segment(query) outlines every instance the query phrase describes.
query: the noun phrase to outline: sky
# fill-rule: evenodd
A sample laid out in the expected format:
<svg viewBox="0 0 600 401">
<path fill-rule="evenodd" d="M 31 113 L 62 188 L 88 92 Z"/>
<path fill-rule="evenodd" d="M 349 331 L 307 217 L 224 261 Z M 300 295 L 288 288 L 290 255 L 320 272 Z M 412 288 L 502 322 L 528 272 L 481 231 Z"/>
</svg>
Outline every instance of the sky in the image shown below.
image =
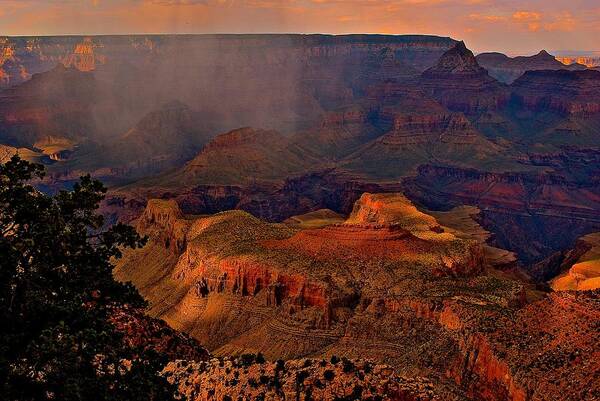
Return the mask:
<svg viewBox="0 0 600 401">
<path fill-rule="evenodd" d="M 540 50 L 600 50 L 600 0 L 324 0 L 0 0 L 0 34 L 9 35 L 107 34 L 154 33 L 333 33 L 432 34 L 464 40 L 469 48 L 477 52 L 488 51 L 501 51 L 512 55 L 536 53 Z"/>
</svg>

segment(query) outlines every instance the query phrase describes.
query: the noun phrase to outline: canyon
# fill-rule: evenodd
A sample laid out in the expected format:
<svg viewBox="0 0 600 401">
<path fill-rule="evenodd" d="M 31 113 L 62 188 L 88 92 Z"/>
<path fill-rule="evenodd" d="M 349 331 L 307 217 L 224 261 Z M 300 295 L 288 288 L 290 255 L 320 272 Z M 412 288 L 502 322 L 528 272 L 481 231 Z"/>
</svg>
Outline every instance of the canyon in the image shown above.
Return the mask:
<svg viewBox="0 0 600 401">
<path fill-rule="evenodd" d="M 327 369 L 341 373 L 327 361 L 338 354 L 356 361 L 364 359 L 387 365 L 411 383 L 434 378 L 430 399 L 533 400 L 593 400 L 600 390 L 594 377 L 598 374 L 596 330 L 600 312 L 597 292 L 547 294 L 514 276 L 509 266 L 515 261 L 514 255 L 485 244 L 486 233 L 474 219 L 477 210 L 458 209 L 437 214 L 449 227 L 441 225 L 437 218 L 416 208 L 404 195 L 398 194 L 363 194 L 344 223 L 334 218 L 329 225 L 305 228 L 279 223 L 267 223 L 238 210 L 202 217 L 184 215 L 174 201 L 151 200 L 137 223 L 138 230 L 151 236 L 148 247 L 127 254 L 117 267 L 116 276 L 122 280 L 132 280 L 151 304 L 150 314 L 163 319 L 173 327 L 188 332 L 208 347 L 212 354 L 221 357 L 260 353 L 270 360 L 289 359 L 280 370 L 304 368 L 307 388 Z M 193 366 L 193 379 L 203 391 L 212 377 L 227 365 L 231 375 L 239 364 L 229 361 Z M 242 380 L 255 381 L 255 393 L 269 390 L 258 377 L 276 375 L 276 365 L 253 362 Z M 182 384 L 190 376 L 175 365 L 167 368 L 185 390 L 192 384 Z M 236 387 L 237 380 L 231 386 L 219 384 L 212 392 L 241 394 L 247 386 Z"/>
<path fill-rule="evenodd" d="M 148 343 L 171 359 L 162 374 L 191 400 L 256 397 L 339 400 L 348 399 L 514 401 L 570 400 L 584 401 L 600 399 L 597 332 L 600 313 L 598 238 L 600 224 L 600 72 L 583 64 L 565 64 L 545 51 L 530 57 L 509 57 L 499 53 L 474 54 L 464 42 L 445 37 L 410 35 L 136 35 L 122 36 L 0 38 L 0 162 L 15 155 L 46 165 L 47 176 L 35 184 L 43 192 L 59 192 L 87 173 L 110 186 L 101 210 L 107 223 L 130 222 L 150 240 L 144 248 L 126 252 L 114 271 L 116 279 L 132 282 L 149 302 L 148 311 L 116 311 L 113 323 L 124 329 L 132 346 Z"/>
</svg>

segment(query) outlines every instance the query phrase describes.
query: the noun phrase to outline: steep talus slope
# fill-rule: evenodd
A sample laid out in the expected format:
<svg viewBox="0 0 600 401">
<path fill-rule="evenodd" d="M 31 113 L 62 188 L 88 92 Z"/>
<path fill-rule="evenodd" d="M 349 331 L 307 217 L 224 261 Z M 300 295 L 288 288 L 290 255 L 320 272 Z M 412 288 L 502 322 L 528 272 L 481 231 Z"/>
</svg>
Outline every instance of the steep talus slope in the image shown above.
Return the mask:
<svg viewBox="0 0 600 401">
<path fill-rule="evenodd" d="M 487 338 L 476 335 L 461 344 L 467 356 L 456 368 L 455 373 L 459 381 L 488 379 L 493 377 L 508 384 L 504 399 L 541 401 L 545 400 L 594 400 L 600 397 L 600 386 L 598 379 L 600 368 L 597 362 L 600 356 L 597 335 L 600 312 L 600 293 L 590 291 L 582 293 L 564 292 L 551 294 L 542 300 L 533 303 L 514 313 L 503 316 L 489 325 Z M 469 393 L 478 395 L 483 399 L 495 399 L 497 388 L 491 387 L 483 391 L 472 386 Z"/>
<path fill-rule="evenodd" d="M 334 224 L 340 224 L 344 222 L 346 217 L 329 209 L 320 209 L 315 211 L 291 217 L 285 220 L 283 223 L 296 228 L 319 228 Z"/>
<path fill-rule="evenodd" d="M 294 134 L 293 141 L 303 152 L 327 160 L 336 161 L 350 154 L 364 144 L 376 138 L 382 134 L 382 130 L 376 125 L 372 115 L 367 107 L 354 106 L 337 111 L 330 112 L 324 115 L 319 125 L 310 129 Z"/>
<path fill-rule="evenodd" d="M 544 50 L 535 55 L 527 56 L 509 57 L 501 53 L 481 53 L 476 56 L 477 62 L 489 72 L 491 76 L 502 82 L 509 84 L 513 82 L 527 71 L 544 70 L 584 70 L 587 66 L 579 64 L 566 65 Z"/>
<path fill-rule="evenodd" d="M 514 267 L 517 263 L 517 255 L 513 252 L 490 245 L 488 241 L 493 238 L 493 234 L 485 229 L 477 222 L 477 218 L 481 215 L 481 210 L 473 206 L 458 206 L 446 211 L 428 211 L 427 213 L 435 217 L 438 222 L 442 225 L 450 232 L 460 238 L 475 240 L 483 244 L 484 255 L 486 262 L 492 266 L 502 270 L 508 269 Z"/>
<path fill-rule="evenodd" d="M 141 309 L 132 308 L 127 306 L 121 306 L 119 307 L 111 307 L 109 315 L 109 323 L 113 325 L 117 332 L 122 335 L 122 341 L 132 348 L 136 349 L 140 348 L 146 351 L 153 351 L 162 354 L 170 360 L 178 360 L 183 359 L 197 362 L 209 360 L 209 352 L 187 334 L 174 330 L 158 319 L 151 318 Z"/>
</svg>

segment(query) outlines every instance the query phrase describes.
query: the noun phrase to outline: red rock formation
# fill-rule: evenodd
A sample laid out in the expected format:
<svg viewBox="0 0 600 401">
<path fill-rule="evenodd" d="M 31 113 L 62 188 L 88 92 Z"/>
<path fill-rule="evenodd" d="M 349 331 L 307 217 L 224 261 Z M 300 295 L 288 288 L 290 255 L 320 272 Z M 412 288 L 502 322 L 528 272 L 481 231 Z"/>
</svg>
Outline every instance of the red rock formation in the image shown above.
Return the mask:
<svg viewBox="0 0 600 401">
<path fill-rule="evenodd" d="M 242 184 L 254 181 L 273 181 L 303 170 L 314 160 L 307 155 L 303 157 L 296 152 L 294 144 L 284 137 L 274 131 L 258 130 L 250 128 L 241 128 L 217 136 L 203 148 L 201 152 L 182 169 L 168 176 L 162 178 L 163 182 L 173 180 L 181 186 L 181 183 L 198 184 Z"/>
<path fill-rule="evenodd" d="M 213 299 L 217 294 L 257 297 L 260 307 L 277 308 L 283 305 L 290 310 L 316 309 L 319 313 L 315 323 L 318 327 L 329 328 L 335 319 L 334 310 L 351 306 L 356 302 L 357 290 L 340 284 L 366 273 L 359 270 L 362 263 L 373 264 L 373 269 L 380 269 L 379 264 L 417 265 L 431 276 L 446 277 L 458 277 L 480 273 L 484 263 L 482 247 L 474 241 L 461 240 L 443 230 L 432 217 L 419 212 L 407 199 L 398 194 L 385 196 L 365 195 L 357 204 L 354 212 L 346 224 L 296 232 L 278 225 L 268 225 L 242 212 L 228 212 L 192 221 L 184 217 L 174 201 L 150 201 L 138 224 L 139 229 L 179 257 L 177 263 L 171 267 L 170 276 L 173 282 L 184 287 L 190 297 Z M 377 292 L 378 283 L 364 284 L 363 293 Z M 349 263 L 348 272 L 340 269 L 340 263 Z M 331 282 L 331 273 L 338 277 Z M 361 281 L 370 280 L 367 274 Z M 251 254 L 242 250 L 249 247 Z M 314 269 L 315 263 L 323 267 Z"/>
<path fill-rule="evenodd" d="M 489 76 L 486 70 L 479 65 L 472 52 L 468 50 L 463 42 L 459 42 L 455 47 L 444 54 L 435 66 L 429 69 L 422 74 L 421 84 L 425 91 L 429 93 L 442 104 L 452 110 L 473 113 L 498 109 L 508 101 L 508 92 L 504 86 Z"/>
<path fill-rule="evenodd" d="M 72 53 L 67 56 L 63 61 L 63 64 L 67 67 L 72 67 L 77 69 L 80 71 L 92 71 L 96 69 L 96 63 L 101 63 L 105 61 L 103 57 L 98 58 L 95 54 L 94 49 L 95 46 L 91 37 L 87 37 L 81 42 L 76 45 Z"/>
<path fill-rule="evenodd" d="M 163 245 L 174 253 L 179 254 L 185 249 L 186 243 L 186 234 L 190 224 L 184 220 L 181 212 L 176 202 L 172 200 L 168 201 L 154 199 L 149 201 L 139 221 L 139 229 L 143 232 L 151 232 L 159 237 Z"/>
<path fill-rule="evenodd" d="M 442 114 L 422 115 L 410 115 L 402 114 L 395 117 L 393 124 L 392 130 L 380 138 L 379 141 L 392 144 L 399 144 L 403 145 L 428 143 L 434 141 L 439 141 L 443 143 L 462 144 L 474 144 L 480 135 L 474 128 L 469 121 L 463 114 L 452 113 Z"/>
<path fill-rule="evenodd" d="M 203 340 L 218 354 L 262 351 L 272 358 L 293 358 L 303 354 L 365 356 L 392 362 L 396 368 L 412 376 L 425 374 L 444 384 L 443 400 L 455 393 L 448 389 L 455 385 L 472 400 L 501 401 L 538 401 L 543 393 L 553 399 L 560 394 L 560 386 L 553 382 L 556 377 L 573 377 L 576 384 L 568 400 L 585 400 L 586 372 L 595 372 L 592 329 L 598 313 L 596 295 L 573 298 L 569 295 L 546 298 L 529 287 L 499 273 L 489 274 L 482 270 L 481 246 L 475 241 L 458 240 L 432 217 L 421 212 L 401 195 L 367 195 L 360 199 L 347 222 L 318 229 L 291 229 L 283 225 L 265 223 L 242 212 L 227 212 L 207 217 L 189 219 L 182 215 L 173 202 L 152 202 L 138 225 L 153 238 L 149 249 L 128 254 L 117 272 L 119 278 L 134 280 L 154 304 L 153 311 L 171 324 Z M 170 237 L 169 244 L 179 242 L 178 221 L 185 226 L 185 250 L 164 249 L 164 237 Z M 581 362 L 548 366 L 549 361 L 562 359 L 566 348 L 570 354 L 577 351 Z M 465 268 L 441 263 L 445 253 L 455 256 Z M 243 387 L 215 385 L 214 391 L 235 394 Z M 200 371 L 193 379 L 203 383 L 215 374 Z M 534 366 L 545 366 L 547 381 Z M 178 383 L 184 383 L 185 375 L 181 372 L 176 375 Z M 567 336 L 578 339 L 565 348 Z M 155 263 L 165 264 L 153 274 Z M 542 300 L 528 306 L 532 297 Z M 583 333 L 577 333 L 575 327 L 585 328 Z M 138 268 L 147 264 L 149 271 Z M 189 384 L 181 384 L 186 392 Z"/>
<path fill-rule="evenodd" d="M 582 56 L 570 56 L 560 55 L 556 56 L 556 60 L 560 62 L 566 66 L 577 65 L 582 65 L 591 68 L 600 66 L 600 57 L 590 55 Z"/>
<path fill-rule="evenodd" d="M 574 248 L 568 252 L 559 261 L 556 271 L 555 277 L 551 283 L 551 287 L 556 291 L 574 290 L 581 291 L 592 290 L 600 288 L 600 233 L 594 233 L 585 236 L 578 240 Z"/>
<path fill-rule="evenodd" d="M 474 396 L 487 400 L 512 400 L 516 401 L 533 400 L 593 400 L 600 395 L 600 388 L 596 379 L 600 371 L 597 361 L 598 353 L 598 342 L 595 334 L 600 312 L 597 291 L 584 294 L 558 293 L 530 305 L 509 316 L 502 317 L 484 337 L 480 335 L 468 338 L 461 345 L 465 359 L 459 362 L 452 373 L 458 381 L 467 384 Z"/>
<path fill-rule="evenodd" d="M 598 92 L 600 85 L 600 72 L 591 70 L 581 71 L 529 71 L 512 84 L 512 88 L 515 101 L 527 110 L 540 111 L 551 111 L 568 115 L 589 116 L 600 112 L 600 99 Z"/>
</svg>

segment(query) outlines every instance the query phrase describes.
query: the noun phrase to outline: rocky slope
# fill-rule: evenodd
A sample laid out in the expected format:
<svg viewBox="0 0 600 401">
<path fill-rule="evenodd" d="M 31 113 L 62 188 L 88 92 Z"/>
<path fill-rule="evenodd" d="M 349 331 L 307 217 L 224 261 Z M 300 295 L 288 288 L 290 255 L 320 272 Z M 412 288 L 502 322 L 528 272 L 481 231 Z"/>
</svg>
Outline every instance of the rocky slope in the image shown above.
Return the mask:
<svg viewBox="0 0 600 401">
<path fill-rule="evenodd" d="M 527 56 L 509 57 L 501 53 L 484 53 L 478 54 L 476 58 L 479 64 L 487 70 L 491 76 L 504 83 L 510 84 L 523 75 L 526 71 L 545 70 L 582 70 L 586 69 L 586 65 L 568 63 L 569 65 L 564 64 L 546 51 L 542 50 L 538 54 L 531 56 Z"/>
<path fill-rule="evenodd" d="M 191 401 L 202 401 L 212 399 L 295 400 L 322 400 L 326 401 L 341 400 L 424 401 L 451 400 L 459 398 L 447 393 L 442 397 L 433 383 L 423 378 L 407 378 L 395 374 L 392 367 L 384 365 L 377 365 L 370 362 L 333 358 L 329 361 L 305 359 L 282 362 L 254 362 L 254 356 L 249 354 L 243 358 L 214 360 L 209 362 L 191 363 L 184 361 L 173 362 L 166 367 L 163 373 L 168 380 L 178 385 L 179 391 Z"/>
<path fill-rule="evenodd" d="M 311 164 L 319 161 L 302 154 L 292 142 L 275 131 L 257 130 L 249 127 L 234 130 L 217 136 L 211 141 L 191 160 L 181 169 L 166 177 L 160 177 L 160 182 L 167 185 L 172 182 L 175 186 L 205 184 L 225 184 L 229 185 L 244 184 L 254 181 L 267 181 L 280 180 L 288 176 L 308 169 Z"/>
<path fill-rule="evenodd" d="M 442 53 L 454 44 L 453 39 L 423 36 L 350 35 L 346 36 L 311 35 L 194 35 L 188 36 L 132 36 L 16 38 L 2 38 L 0 58 L 1 80 L 9 89 L 0 94 L 0 144 L 25 147 L 33 151 L 47 149 L 59 163 L 52 167 L 58 175 L 67 176 L 80 165 L 100 170 L 100 177 L 127 169 L 114 161 L 116 153 L 135 163 L 141 162 L 132 142 L 137 133 L 121 139 L 122 133 L 139 130 L 142 120 L 175 99 L 202 113 L 203 124 L 214 134 L 245 126 L 265 127 L 286 133 L 302 131 L 319 123 L 323 114 L 337 113 L 339 108 L 353 104 L 371 84 L 392 78 L 407 79 L 432 65 Z M 163 163 L 152 161 L 144 176 L 182 163 L 179 152 L 173 152 Z M 339 129 L 334 124 L 324 128 L 337 142 Z M 361 132 L 358 137 L 372 139 L 372 133 Z M 360 139 L 357 144 L 349 140 L 348 147 L 352 148 L 365 142 Z M 71 165 L 61 163 L 66 159 L 80 159 Z M 126 142 L 122 148 L 113 144 L 122 141 Z M 73 152 L 79 146 L 84 152 Z"/>
<path fill-rule="evenodd" d="M 384 134 L 360 147 L 357 151 L 347 156 L 340 164 L 343 168 L 370 176 L 375 179 L 397 179 L 415 172 L 418 166 L 433 160 L 443 163 L 458 164 L 475 166 L 492 160 L 501 165 L 505 159 L 501 148 L 488 140 L 479 132 L 463 114 L 450 112 L 437 105 L 428 108 L 423 104 L 422 110 L 408 111 L 397 104 L 392 108 L 386 109 L 384 117 L 391 119 L 391 127 Z"/>
<path fill-rule="evenodd" d="M 206 349 L 204 348 L 188 335 L 174 330 L 158 319 L 154 319 L 146 315 L 143 310 L 125 306 L 123 307 L 115 307 L 110 310 L 109 321 L 114 327 L 117 332 L 122 336 L 122 341 L 129 347 L 146 352 L 151 350 L 163 355 L 169 360 L 176 360 L 181 359 L 198 362 L 208 360 L 210 355 Z"/>
</svg>

